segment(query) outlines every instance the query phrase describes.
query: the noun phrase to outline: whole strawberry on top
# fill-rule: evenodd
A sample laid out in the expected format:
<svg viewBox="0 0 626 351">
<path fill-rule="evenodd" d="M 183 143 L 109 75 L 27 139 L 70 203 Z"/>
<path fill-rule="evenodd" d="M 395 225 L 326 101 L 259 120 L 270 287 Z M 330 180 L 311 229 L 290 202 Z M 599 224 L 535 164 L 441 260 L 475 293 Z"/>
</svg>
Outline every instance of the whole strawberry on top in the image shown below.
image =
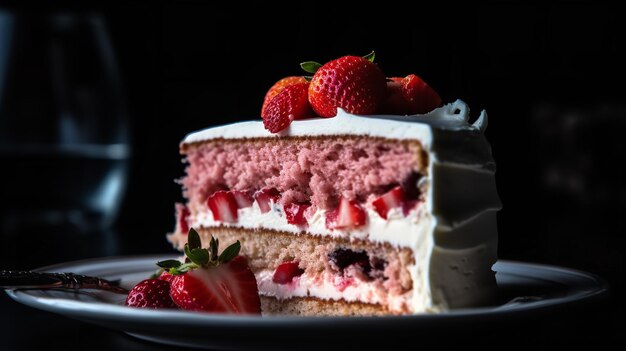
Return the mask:
<svg viewBox="0 0 626 351">
<path fill-rule="evenodd" d="M 442 101 L 437 92 L 416 75 L 411 74 L 403 78 L 387 78 L 378 66 L 374 64 L 375 54 L 373 51 L 364 57 L 354 56 L 342 56 L 323 65 L 313 61 L 301 62 L 301 67 L 313 76 L 309 77 L 295 76 L 286 77 L 276 82 L 266 93 L 261 112 L 265 129 L 273 133 L 278 133 L 287 129 L 294 120 L 316 117 L 333 117 L 337 115 L 337 108 L 341 108 L 348 113 L 360 115 L 385 114 L 403 115 L 427 113 L 442 105 Z"/>
<path fill-rule="evenodd" d="M 380 109 L 379 113 L 400 114 L 406 115 L 415 114 L 425 114 L 442 105 L 442 101 L 437 92 L 418 76 L 414 74 L 410 74 L 403 78 L 397 77 L 391 77 L 387 83 L 387 96 Z"/>
<path fill-rule="evenodd" d="M 352 56 L 345 56 L 321 65 L 315 62 L 306 62 L 301 65 L 307 72 L 314 73 L 309 88 L 309 101 L 314 111 L 321 117 L 333 117 L 337 115 L 337 106 L 349 113 L 366 115 L 376 113 L 379 106 L 385 97 L 386 89 L 386 79 L 384 74 L 377 65 L 373 63 L 375 55 L 374 52 L 364 57 Z"/>
<path fill-rule="evenodd" d="M 229 246 L 218 255 L 219 241 L 212 237 L 208 248 L 201 248 L 201 241 L 197 232 L 191 227 L 188 236 L 188 242 L 184 248 L 186 259 L 185 263 L 175 260 L 160 261 L 156 264 L 170 274 L 170 296 L 173 302 L 180 308 L 186 310 L 240 314 L 261 314 L 260 300 L 255 276 L 248 266 L 246 258 L 238 255 L 240 250 L 240 245 L 239 241 Z"/>
</svg>

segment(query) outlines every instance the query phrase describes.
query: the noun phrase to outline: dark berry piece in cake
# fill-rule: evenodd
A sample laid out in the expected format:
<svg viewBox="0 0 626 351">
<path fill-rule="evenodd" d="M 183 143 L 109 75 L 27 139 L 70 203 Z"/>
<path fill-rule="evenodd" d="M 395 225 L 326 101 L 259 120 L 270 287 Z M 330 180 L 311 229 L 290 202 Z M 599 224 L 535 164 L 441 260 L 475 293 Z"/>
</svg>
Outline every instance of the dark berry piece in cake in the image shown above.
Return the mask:
<svg viewBox="0 0 626 351">
<path fill-rule="evenodd" d="M 369 257 L 365 251 L 354 251 L 350 249 L 339 248 L 328 254 L 329 261 L 341 271 L 348 267 L 348 266 L 357 264 L 360 265 L 365 266 L 365 265 L 369 266 Z"/>
<path fill-rule="evenodd" d="M 416 200 L 420 198 L 422 190 L 420 187 L 421 181 L 424 177 L 424 175 L 418 172 L 411 172 L 407 178 L 402 182 L 401 186 L 404 191 L 406 199 L 411 200 Z"/>
</svg>

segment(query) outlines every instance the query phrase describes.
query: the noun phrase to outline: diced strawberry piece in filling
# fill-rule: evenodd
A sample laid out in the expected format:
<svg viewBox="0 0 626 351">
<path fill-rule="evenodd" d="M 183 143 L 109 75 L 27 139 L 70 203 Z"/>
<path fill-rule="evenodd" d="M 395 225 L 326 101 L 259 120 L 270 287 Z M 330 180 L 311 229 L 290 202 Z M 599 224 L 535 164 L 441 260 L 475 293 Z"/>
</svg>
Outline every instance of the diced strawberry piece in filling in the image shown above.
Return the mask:
<svg viewBox="0 0 626 351">
<path fill-rule="evenodd" d="M 279 284 L 287 284 L 292 282 L 294 277 L 300 276 L 304 273 L 303 269 L 299 268 L 297 261 L 286 262 L 282 263 L 277 267 L 272 279 L 273 282 Z"/>
<path fill-rule="evenodd" d="M 382 218 L 387 219 L 388 213 L 391 209 L 402 207 L 405 199 L 405 195 L 403 190 L 399 185 L 388 192 L 379 197 L 372 202 L 373 207 L 376 211 Z"/>
<path fill-rule="evenodd" d="M 312 205 L 308 202 L 304 203 L 292 203 L 284 207 L 284 209 L 288 223 L 296 225 L 300 225 L 300 226 L 308 224 L 306 219 L 304 215 L 307 208 L 308 208 Z"/>
<path fill-rule="evenodd" d="M 254 199 L 250 193 L 251 192 L 245 191 L 231 191 L 237 203 L 238 208 L 247 208 L 252 206 L 254 201 Z"/>
<path fill-rule="evenodd" d="M 366 223 L 367 219 L 366 213 L 360 205 L 355 201 L 342 198 L 338 207 L 334 210 L 327 213 L 326 218 L 326 226 L 330 229 L 347 229 L 356 228 L 362 226 Z"/>
<path fill-rule="evenodd" d="M 270 211 L 272 202 L 275 203 L 280 199 L 280 193 L 276 189 L 272 188 L 266 188 L 255 192 L 254 197 L 257 202 L 262 213 L 266 213 Z"/>
<path fill-rule="evenodd" d="M 215 220 L 224 222 L 233 223 L 237 221 L 238 217 L 237 213 L 238 205 L 236 200 L 234 196 L 231 192 L 225 191 L 217 191 L 207 199 L 207 204 L 212 213 Z"/>
</svg>

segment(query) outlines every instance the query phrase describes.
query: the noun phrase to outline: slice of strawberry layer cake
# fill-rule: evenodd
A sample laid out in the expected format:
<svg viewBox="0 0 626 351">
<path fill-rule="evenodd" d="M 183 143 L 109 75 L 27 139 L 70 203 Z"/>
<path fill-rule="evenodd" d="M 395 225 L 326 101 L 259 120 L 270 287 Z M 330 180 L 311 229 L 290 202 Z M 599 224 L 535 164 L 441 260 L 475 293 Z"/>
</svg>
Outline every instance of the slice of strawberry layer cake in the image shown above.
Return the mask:
<svg viewBox="0 0 626 351">
<path fill-rule="evenodd" d="M 187 203 L 177 205 L 178 225 L 167 239 L 178 249 L 183 251 L 189 228 L 193 227 L 200 235 L 203 247 L 208 247 L 213 236 L 226 246 L 240 241 L 241 250 L 256 278 L 263 314 L 329 315 L 410 314 L 459 308 L 491 303 L 496 290 L 495 276 L 491 268 L 496 260 L 497 240 L 496 213 L 500 206 L 494 179 L 495 165 L 484 131 L 488 123 L 484 110 L 473 124 L 469 124 L 469 110 L 464 102 L 458 100 L 423 115 L 401 116 L 360 116 L 337 109 L 337 117 L 290 120 L 287 127 L 278 133 L 269 132 L 262 121 L 243 122 L 207 129 L 188 135 L 180 146 L 188 164 L 182 183 Z"/>
</svg>

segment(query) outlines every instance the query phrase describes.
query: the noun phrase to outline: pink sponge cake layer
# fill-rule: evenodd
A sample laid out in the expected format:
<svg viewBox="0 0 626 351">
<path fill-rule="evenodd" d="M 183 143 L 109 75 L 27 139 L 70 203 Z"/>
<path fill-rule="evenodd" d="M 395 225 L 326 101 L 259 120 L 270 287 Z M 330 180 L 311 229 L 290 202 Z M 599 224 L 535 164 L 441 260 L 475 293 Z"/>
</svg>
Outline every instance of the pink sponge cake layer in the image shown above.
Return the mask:
<svg viewBox="0 0 626 351">
<path fill-rule="evenodd" d="M 203 204 L 209 195 L 220 189 L 239 190 L 257 190 L 265 188 L 276 188 L 282 195 L 280 202 L 284 205 L 294 202 L 310 201 L 313 206 L 324 209 L 336 207 L 340 197 L 364 201 L 371 195 L 381 194 L 409 179 L 416 173 L 425 171 L 423 166 L 426 162 L 417 145 L 409 143 L 392 141 L 383 139 L 375 140 L 345 136 L 330 139 L 308 138 L 286 138 L 270 141 L 259 139 L 235 143 L 224 140 L 216 140 L 193 147 L 188 147 L 185 151 L 189 165 L 183 184 L 186 190 L 185 194 L 193 204 Z"/>
</svg>

